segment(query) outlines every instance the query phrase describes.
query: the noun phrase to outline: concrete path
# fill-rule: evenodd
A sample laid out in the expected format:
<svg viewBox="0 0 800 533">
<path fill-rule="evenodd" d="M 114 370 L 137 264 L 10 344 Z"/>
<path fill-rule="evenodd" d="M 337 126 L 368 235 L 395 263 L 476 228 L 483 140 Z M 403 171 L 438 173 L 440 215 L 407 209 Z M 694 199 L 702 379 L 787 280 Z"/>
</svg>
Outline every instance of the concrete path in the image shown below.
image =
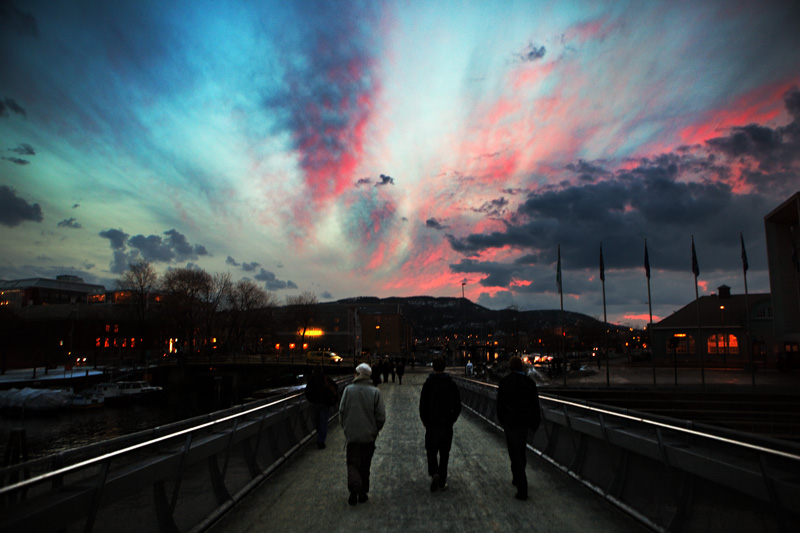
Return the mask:
<svg viewBox="0 0 800 533">
<path fill-rule="evenodd" d="M 465 408 L 455 427 L 448 479 L 449 490 L 442 492 L 430 493 L 424 450 L 424 429 L 418 417 L 419 393 L 428 371 L 419 368 L 419 373 L 406 374 L 403 385 L 392 383 L 380 385 L 387 408 L 387 422 L 377 441 L 371 472 L 371 489 L 368 502 L 351 507 L 347 502 L 344 437 L 338 422 L 331 423 L 326 449 L 318 450 L 313 439 L 283 467 L 250 494 L 213 527 L 214 532 L 313 531 L 432 532 L 510 532 L 529 531 L 552 532 L 641 532 L 649 530 L 530 452 L 528 474 L 531 498 L 525 502 L 515 500 L 503 435 L 490 429 Z"/>
</svg>

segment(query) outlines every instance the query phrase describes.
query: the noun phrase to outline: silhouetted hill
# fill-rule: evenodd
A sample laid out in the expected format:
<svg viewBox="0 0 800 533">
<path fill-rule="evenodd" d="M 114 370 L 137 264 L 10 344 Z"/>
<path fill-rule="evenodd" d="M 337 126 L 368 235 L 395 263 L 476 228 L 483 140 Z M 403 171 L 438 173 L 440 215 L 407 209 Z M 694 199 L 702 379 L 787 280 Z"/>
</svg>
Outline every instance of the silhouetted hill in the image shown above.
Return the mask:
<svg viewBox="0 0 800 533">
<path fill-rule="evenodd" d="M 524 331 L 531 332 L 554 329 L 560 325 L 561 315 L 560 310 L 538 310 L 522 311 L 515 309 L 491 310 L 463 298 L 416 296 L 414 297 L 391 297 L 387 298 L 369 297 L 361 297 L 338 300 L 336 304 L 391 305 L 401 305 L 404 314 L 412 325 L 415 337 L 438 336 L 453 333 L 478 333 L 499 332 L 508 333 Z M 602 328 L 602 322 L 585 314 L 568 311 L 563 311 L 564 325 L 568 327 L 595 328 Z"/>
</svg>

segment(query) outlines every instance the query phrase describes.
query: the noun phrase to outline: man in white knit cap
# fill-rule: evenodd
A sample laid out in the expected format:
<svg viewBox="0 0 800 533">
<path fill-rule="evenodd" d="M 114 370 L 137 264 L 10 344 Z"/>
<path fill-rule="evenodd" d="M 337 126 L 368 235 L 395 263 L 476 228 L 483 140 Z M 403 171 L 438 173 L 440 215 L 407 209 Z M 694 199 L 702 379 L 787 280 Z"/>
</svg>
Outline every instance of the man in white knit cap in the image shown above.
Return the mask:
<svg viewBox="0 0 800 533">
<path fill-rule="evenodd" d="M 375 441 L 386 420 L 385 408 L 380 390 L 371 382 L 372 369 L 365 362 L 356 367 L 356 375 L 352 383 L 345 388 L 339 406 L 340 421 L 346 438 L 347 484 L 350 493 L 348 503 L 354 505 L 368 501 L 369 482 L 371 461 L 375 450 Z"/>
</svg>

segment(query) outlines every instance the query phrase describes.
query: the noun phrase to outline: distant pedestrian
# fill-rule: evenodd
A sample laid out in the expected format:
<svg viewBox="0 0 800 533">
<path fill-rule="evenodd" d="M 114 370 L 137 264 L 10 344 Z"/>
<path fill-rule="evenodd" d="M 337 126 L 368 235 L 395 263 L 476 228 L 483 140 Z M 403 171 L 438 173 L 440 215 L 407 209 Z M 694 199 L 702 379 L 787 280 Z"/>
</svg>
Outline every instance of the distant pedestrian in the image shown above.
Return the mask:
<svg viewBox="0 0 800 533">
<path fill-rule="evenodd" d="M 358 502 L 367 502 L 370 485 L 370 468 L 375 449 L 375 441 L 386 420 L 385 407 L 380 390 L 369 382 L 373 370 L 365 362 L 356 367 L 356 375 L 352 383 L 344 389 L 339 407 L 340 420 L 346 440 L 347 485 L 350 493 L 348 503 L 355 506 Z"/>
<path fill-rule="evenodd" d="M 390 373 L 392 368 L 392 364 L 390 360 L 387 355 L 381 364 L 381 370 L 383 377 L 383 382 L 388 383 Z"/>
<path fill-rule="evenodd" d="M 500 380 L 497 391 L 497 418 L 504 430 L 509 458 L 511 463 L 512 482 L 517 488 L 516 499 L 524 501 L 528 496 L 528 488 L 526 472 L 526 460 L 528 431 L 535 432 L 540 424 L 541 417 L 538 393 L 535 382 L 524 373 L 523 363 L 517 355 L 510 359 L 509 366 L 511 372 Z"/>
<path fill-rule="evenodd" d="M 399 384 L 402 385 L 402 379 L 404 374 L 405 368 L 405 364 L 402 358 L 397 363 L 396 370 Z"/>
<path fill-rule="evenodd" d="M 468 360 L 466 365 L 465 372 L 466 376 L 471 377 L 473 374 L 473 365 L 470 360 Z"/>
<path fill-rule="evenodd" d="M 392 383 L 395 383 L 396 371 L 396 360 L 393 359 L 390 364 L 390 368 Z"/>
<path fill-rule="evenodd" d="M 312 405 L 312 412 L 317 432 L 316 441 L 319 449 L 324 449 L 328 430 L 328 423 L 332 409 L 335 407 L 338 399 L 338 388 L 335 382 L 326 376 L 323 371 L 322 366 L 318 364 L 314 368 L 305 388 L 305 395 Z"/>
<path fill-rule="evenodd" d="M 381 371 L 382 363 L 378 357 L 372 367 L 372 372 L 371 377 L 373 384 L 377 387 L 381 382 Z"/>
<path fill-rule="evenodd" d="M 421 420 L 426 430 L 425 437 L 425 446 L 427 458 L 428 473 L 431 477 L 430 492 L 448 489 L 447 481 L 449 454 L 451 448 L 453 436 L 453 427 L 461 412 L 461 403 L 460 394 L 457 386 L 450 376 L 445 372 L 445 362 L 443 358 L 438 357 L 433 360 L 433 368 L 434 372 L 430 374 L 423 385 L 420 397 L 419 410 Z"/>
</svg>

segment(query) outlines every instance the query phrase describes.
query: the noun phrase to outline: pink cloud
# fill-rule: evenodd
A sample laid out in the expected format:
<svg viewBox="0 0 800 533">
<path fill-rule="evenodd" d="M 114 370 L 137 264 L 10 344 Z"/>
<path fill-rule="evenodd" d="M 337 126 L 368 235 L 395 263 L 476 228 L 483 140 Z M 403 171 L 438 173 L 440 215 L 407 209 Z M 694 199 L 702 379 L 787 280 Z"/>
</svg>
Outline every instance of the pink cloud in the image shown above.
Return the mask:
<svg viewBox="0 0 800 533">
<path fill-rule="evenodd" d="M 713 109 L 701 115 L 696 123 L 685 127 L 679 133 L 680 142 L 687 145 L 703 144 L 706 140 L 724 135 L 733 127 L 756 123 L 766 125 L 780 117 L 785 110 L 784 95 L 793 86 L 798 83 L 797 78 L 769 86 L 757 88 L 743 95 L 730 104 L 726 103 L 724 108 Z"/>
</svg>

